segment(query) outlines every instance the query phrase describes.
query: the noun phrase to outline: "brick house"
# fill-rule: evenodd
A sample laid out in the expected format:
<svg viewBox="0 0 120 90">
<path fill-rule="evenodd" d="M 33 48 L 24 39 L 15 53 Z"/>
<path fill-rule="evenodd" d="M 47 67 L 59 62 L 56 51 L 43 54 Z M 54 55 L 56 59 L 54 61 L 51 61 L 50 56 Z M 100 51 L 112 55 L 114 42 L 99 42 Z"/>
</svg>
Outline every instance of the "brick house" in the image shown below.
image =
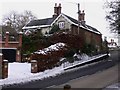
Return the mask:
<svg viewBox="0 0 120 90">
<path fill-rule="evenodd" d="M 108 42 L 107 44 L 109 48 L 109 49 L 113 49 L 118 47 L 117 43 L 113 40 L 115 39 L 111 39 L 111 42 Z"/>
<path fill-rule="evenodd" d="M 19 37 L 17 41 L 10 41 L 10 33 L 8 32 L 9 30 L 5 33 L 5 36 L 4 34 L 5 39 L 4 40 L 1 33 L 0 36 L 0 53 L 2 53 L 4 57 L 4 59 L 8 60 L 9 62 L 13 62 L 18 61 L 16 62 L 21 62 L 21 55 L 22 41 L 22 32 L 20 32 L 18 33 L 18 37 Z"/>
<path fill-rule="evenodd" d="M 78 22 L 79 21 L 63 13 L 61 13 L 61 10 L 62 8 L 60 3 L 57 7 L 57 3 L 56 2 L 54 9 L 54 15 L 50 18 L 40 19 L 31 21 L 26 25 L 23 27 L 23 30 L 26 34 L 26 32 L 30 32 L 29 33 L 37 30 L 41 30 L 42 34 L 45 35 L 47 33 L 49 33 L 53 25 L 58 25 L 61 31 L 63 30 L 70 33 L 75 34 L 79 34 L 85 42 L 85 43 L 90 44 L 94 44 L 99 52 L 102 46 L 102 35 L 98 30 L 91 26 L 86 24 L 85 19 L 85 12 L 83 11 L 81 12 L 80 10 L 79 13 L 80 27 L 79 28 L 80 28 L 78 32 Z"/>
</svg>

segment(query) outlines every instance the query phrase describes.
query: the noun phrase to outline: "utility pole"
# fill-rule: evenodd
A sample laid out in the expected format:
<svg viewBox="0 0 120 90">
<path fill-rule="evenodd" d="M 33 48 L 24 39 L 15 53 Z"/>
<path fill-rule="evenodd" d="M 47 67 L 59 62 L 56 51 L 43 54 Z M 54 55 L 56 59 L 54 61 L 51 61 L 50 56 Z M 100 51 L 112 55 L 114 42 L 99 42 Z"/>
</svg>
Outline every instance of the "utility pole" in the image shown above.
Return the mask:
<svg viewBox="0 0 120 90">
<path fill-rule="evenodd" d="M 79 35 L 80 25 L 80 18 L 79 20 L 80 14 L 80 4 L 78 2 L 78 33 Z"/>
</svg>

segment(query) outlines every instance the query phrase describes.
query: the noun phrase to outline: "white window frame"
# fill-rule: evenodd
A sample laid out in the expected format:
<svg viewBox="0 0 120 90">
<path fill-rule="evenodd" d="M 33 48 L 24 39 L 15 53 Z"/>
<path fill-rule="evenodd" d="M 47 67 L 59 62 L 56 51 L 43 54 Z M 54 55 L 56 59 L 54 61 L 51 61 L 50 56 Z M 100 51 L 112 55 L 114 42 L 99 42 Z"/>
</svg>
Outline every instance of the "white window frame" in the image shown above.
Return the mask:
<svg viewBox="0 0 120 90">
<path fill-rule="evenodd" d="M 64 29 L 65 27 L 65 22 L 64 21 L 60 21 L 58 24 L 60 29 Z"/>
</svg>

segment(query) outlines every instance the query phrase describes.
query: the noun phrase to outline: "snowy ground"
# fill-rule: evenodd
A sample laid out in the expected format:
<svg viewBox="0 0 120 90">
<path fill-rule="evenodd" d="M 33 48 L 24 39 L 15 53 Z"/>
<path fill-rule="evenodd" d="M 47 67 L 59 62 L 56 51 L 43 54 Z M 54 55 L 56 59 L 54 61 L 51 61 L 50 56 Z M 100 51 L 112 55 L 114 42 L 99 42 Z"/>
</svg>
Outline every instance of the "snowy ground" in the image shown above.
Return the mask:
<svg viewBox="0 0 120 90">
<path fill-rule="evenodd" d="M 70 67 L 74 67 L 73 66 L 87 62 L 88 62 L 95 59 L 103 56 L 107 54 L 102 54 L 104 55 L 98 55 L 93 57 L 83 56 L 82 59 L 83 60 L 77 61 L 71 64 L 67 62 L 68 63 L 63 64 L 59 67 L 56 67 L 50 70 L 47 70 L 43 72 L 37 73 L 35 74 L 31 73 L 31 64 L 29 63 L 19 63 L 15 62 L 13 63 L 9 63 L 8 70 L 8 78 L 4 79 L 0 79 L 0 86 L 12 84 L 22 83 L 29 82 L 33 80 L 43 79 L 44 78 L 52 76 L 55 76 L 59 74 L 64 73 L 64 69 L 66 69 Z"/>
<path fill-rule="evenodd" d="M 13 84 L 22 83 L 29 82 L 33 80 L 43 79 L 44 78 L 57 75 L 57 74 L 62 73 L 63 69 L 62 66 L 58 67 L 56 67 L 53 69 L 44 71 L 44 72 L 37 73 L 35 74 L 31 73 L 31 64 L 27 63 L 9 63 L 8 78 L 4 79 L 1 79 L 0 81 L 0 85 L 6 85 Z"/>
<path fill-rule="evenodd" d="M 77 65 L 79 65 L 87 62 L 92 61 L 96 59 L 104 56 L 108 54 L 97 55 L 92 57 L 88 57 L 86 54 L 82 56 L 81 59 L 82 60 L 75 61 L 72 63 L 70 63 L 66 62 L 63 66 L 64 69 L 68 69 Z M 109 53 L 109 55 L 110 55 L 110 54 Z"/>
<path fill-rule="evenodd" d="M 120 90 L 120 83 L 117 83 L 110 85 L 103 89 L 104 90 Z"/>
</svg>

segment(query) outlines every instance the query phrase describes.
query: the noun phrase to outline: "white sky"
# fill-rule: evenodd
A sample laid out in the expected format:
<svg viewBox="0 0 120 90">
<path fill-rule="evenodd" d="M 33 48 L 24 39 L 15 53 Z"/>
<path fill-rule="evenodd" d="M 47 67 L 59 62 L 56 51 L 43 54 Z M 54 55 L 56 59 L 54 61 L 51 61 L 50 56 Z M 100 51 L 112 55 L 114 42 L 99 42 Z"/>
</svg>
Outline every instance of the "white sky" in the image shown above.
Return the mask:
<svg viewBox="0 0 120 90">
<path fill-rule="evenodd" d="M 108 23 L 105 18 L 106 14 L 105 16 L 105 11 L 104 6 L 105 0 L 49 0 L 51 1 L 45 0 L 1 0 L 0 2 L 0 6 L 3 6 L 0 9 L 0 21 L 1 19 L 2 21 L 2 16 L 7 15 L 5 14 L 9 14 L 10 11 L 14 11 L 13 10 L 18 12 L 19 13 L 23 12 L 24 10 L 28 10 L 32 11 L 34 15 L 38 17 L 39 19 L 52 17 L 52 16 L 54 13 L 54 7 L 55 3 L 61 3 L 62 9 L 62 13 L 66 13 L 65 14 L 70 16 L 76 19 L 77 19 L 77 13 L 78 9 L 77 7 L 77 3 L 80 3 L 80 8 L 81 10 L 85 10 L 85 19 L 87 24 L 94 27 L 100 31 L 103 35 L 104 36 L 113 36 L 110 32 L 108 28 Z M 1 21 L 0 22 L 1 24 Z"/>
</svg>

